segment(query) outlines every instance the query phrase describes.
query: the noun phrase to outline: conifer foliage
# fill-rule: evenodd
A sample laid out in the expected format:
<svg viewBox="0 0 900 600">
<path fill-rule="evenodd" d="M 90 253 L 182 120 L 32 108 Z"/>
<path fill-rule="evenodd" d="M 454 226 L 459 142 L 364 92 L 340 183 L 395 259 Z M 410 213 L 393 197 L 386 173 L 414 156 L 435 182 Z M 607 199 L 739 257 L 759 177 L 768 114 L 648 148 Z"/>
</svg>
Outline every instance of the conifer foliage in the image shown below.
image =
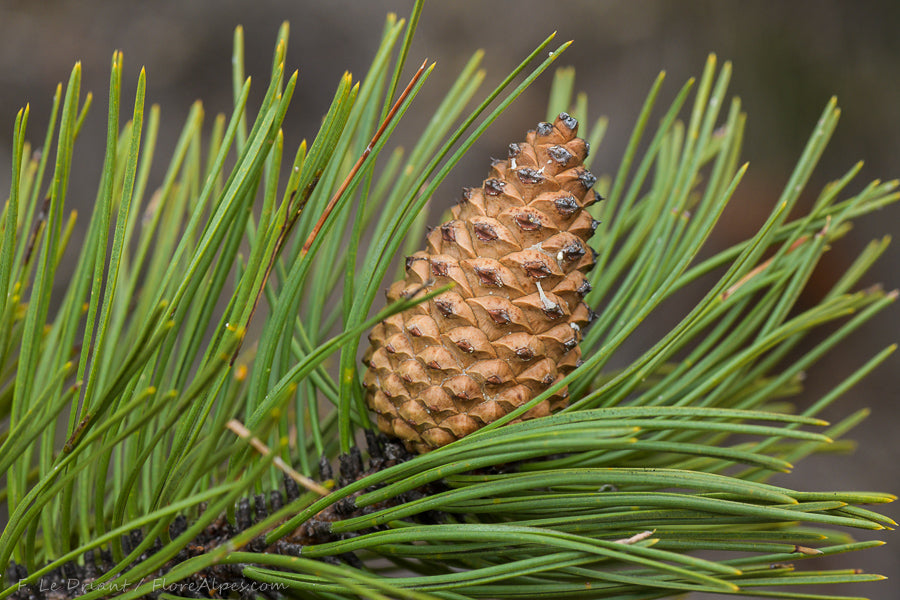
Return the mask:
<svg viewBox="0 0 900 600">
<path fill-rule="evenodd" d="M 298 79 L 285 65 L 288 26 L 279 32 L 267 89 L 259 106 L 250 111 L 241 29 L 235 32 L 233 112 L 205 122 L 202 104 L 195 104 L 173 149 L 156 145 L 164 108 L 144 106 L 146 77 L 140 72 L 131 117 L 120 119 L 123 61 L 113 54 L 107 109 L 107 145 L 93 209 L 77 216 L 66 203 L 74 153 L 94 97 L 81 91 L 81 65 L 56 92 L 45 138 L 32 147 L 31 109 L 25 106 L 14 121 L 10 193 L 0 212 L 0 502 L 8 517 L 0 532 L 0 599 L 196 597 L 450 600 L 547 597 L 646 600 L 698 592 L 834 600 L 835 593 L 795 591 L 805 584 L 848 584 L 881 579 L 847 557 L 848 568 L 821 570 L 814 558 L 878 546 L 881 540 L 851 538 L 897 526 L 870 506 L 895 500 L 891 493 L 796 489 L 767 482 L 808 455 L 848 446 L 841 438 L 868 413 L 859 407 L 834 424 L 818 417 L 895 350 L 875 348 L 820 397 L 793 404 L 816 361 L 895 300 L 897 293 L 858 284 L 887 246 L 887 238 L 871 242 L 811 307 L 797 301 L 824 250 L 837 251 L 850 223 L 898 199 L 896 180 L 855 185 L 859 164 L 825 187 L 805 214 L 793 210 L 838 121 L 836 101 L 829 101 L 772 212 L 754 235 L 708 257 L 700 252 L 747 169 L 739 155 L 746 120 L 739 99 L 728 99 L 731 66 L 711 56 L 697 79 L 684 84 L 669 106 L 658 106 L 663 76 L 654 81 L 618 165 L 592 165 L 587 149 L 601 144 L 607 121 L 591 117 L 570 68 L 556 70 L 546 120 L 509 150 L 420 249 L 436 190 L 491 125 L 569 46 L 546 39 L 491 90 L 483 93 L 482 52 L 475 52 L 436 107 L 415 100 L 436 66 L 425 62 L 409 80 L 405 62 L 423 5 L 419 0 L 408 22 L 390 15 L 364 76 L 342 75 L 318 132 L 308 140 L 285 140 L 282 129 Z M 673 324 L 636 351 L 634 332 L 686 287 L 703 292 Z M 397 147 L 394 134 L 409 109 L 433 115 L 408 149 Z M 376 300 L 406 255 L 405 270 L 380 311 Z M 169 165 L 160 181 L 151 179 L 152 164 Z M 86 220 L 84 237 L 73 234 L 75 218 Z M 801 344 L 813 330 L 820 336 L 812 349 Z"/>
</svg>

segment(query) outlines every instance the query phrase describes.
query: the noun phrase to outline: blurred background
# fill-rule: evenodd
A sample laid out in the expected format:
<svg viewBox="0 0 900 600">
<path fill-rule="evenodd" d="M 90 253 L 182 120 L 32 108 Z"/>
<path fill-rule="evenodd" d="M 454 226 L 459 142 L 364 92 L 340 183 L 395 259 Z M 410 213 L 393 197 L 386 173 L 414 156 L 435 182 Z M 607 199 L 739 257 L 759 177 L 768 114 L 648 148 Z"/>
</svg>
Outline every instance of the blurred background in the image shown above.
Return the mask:
<svg viewBox="0 0 900 600">
<path fill-rule="evenodd" d="M 484 48 L 488 90 L 552 31 L 559 31 L 558 41 L 576 40 L 558 63 L 577 67 L 576 90 L 589 92 L 591 120 L 603 113 L 611 119 L 607 137 L 596 153 L 594 173 L 613 172 L 647 91 L 659 70 L 667 70 L 667 83 L 660 104 L 665 106 L 688 76 L 699 76 L 709 51 L 734 64 L 731 92 L 740 97 L 749 116 L 744 157 L 752 165 L 710 245 L 720 247 L 746 238 L 771 210 L 825 103 L 835 94 L 843 111 L 840 125 L 803 198 L 807 207 L 827 181 L 839 177 L 859 158 L 867 162 L 850 190 L 856 191 L 872 180 L 900 177 L 900 2 L 817 0 L 787 2 L 643 1 L 612 0 L 496 1 L 427 2 L 409 63 L 417 66 L 425 57 L 437 61 L 437 69 L 402 126 L 410 137 L 429 119 L 429 108 L 442 95 L 473 51 Z M 96 100 L 78 147 L 68 202 L 85 214 L 93 200 L 103 156 L 109 61 L 114 48 L 125 51 L 125 90 L 133 90 L 141 64 L 148 69 L 148 102 L 161 104 L 163 125 L 157 151 L 159 176 L 193 100 L 203 99 L 208 117 L 231 108 L 231 45 L 234 26 L 241 24 L 245 29 L 247 73 L 255 77 L 257 100 L 268 72 L 277 28 L 284 19 L 292 23 L 287 68 L 300 70 L 299 84 L 285 124 L 286 150 L 314 135 L 343 70 L 364 75 L 389 10 L 405 17 L 411 8 L 411 0 L 350 1 L 200 0 L 116 1 L 0 0 L 0 190 L 8 190 L 12 123 L 19 107 L 30 101 L 29 139 L 40 144 L 56 83 L 65 81 L 75 60 L 83 61 L 83 90 L 93 90 Z M 795 472 L 774 482 L 801 489 L 852 489 L 900 492 L 900 444 L 897 433 L 900 359 L 896 355 L 828 412 L 835 419 L 865 405 L 874 415 L 851 434 L 862 443 L 854 455 L 812 458 L 797 466 Z M 486 173 L 488 156 L 505 153 L 505 147 L 544 117 L 550 76 L 545 76 L 498 121 L 449 178 L 437 196 L 439 214 L 457 199 L 460 187 L 479 183 Z M 895 306 L 818 364 L 807 376 L 808 399 L 816 398 L 882 348 L 899 340 L 900 312 Z M 859 220 L 853 231 L 827 253 L 804 301 L 815 302 L 871 238 L 900 233 L 900 205 Z M 861 533 L 859 539 L 890 539 L 889 547 L 821 561 L 821 568 L 856 568 L 888 575 L 892 580 L 828 591 L 885 600 L 900 598 L 900 537 Z M 863 283 L 896 288 L 900 282 L 900 250 L 894 245 Z M 883 512 L 900 521 L 900 506 L 890 505 Z M 126 92 L 122 115 L 129 114 L 131 99 Z"/>
</svg>

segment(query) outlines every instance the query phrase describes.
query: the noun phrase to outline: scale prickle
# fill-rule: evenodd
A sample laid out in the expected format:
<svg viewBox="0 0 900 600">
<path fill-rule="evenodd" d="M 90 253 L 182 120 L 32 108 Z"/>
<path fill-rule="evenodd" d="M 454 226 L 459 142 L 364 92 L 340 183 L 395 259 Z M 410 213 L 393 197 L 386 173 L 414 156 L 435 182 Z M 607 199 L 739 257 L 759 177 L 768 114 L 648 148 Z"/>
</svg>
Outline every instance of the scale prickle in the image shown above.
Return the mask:
<svg viewBox="0 0 900 600">
<path fill-rule="evenodd" d="M 466 189 L 461 202 L 452 209 L 452 219 L 429 232 L 426 249 L 406 258 L 406 278 L 391 285 L 386 295 L 390 302 L 423 290 L 455 283 L 452 289 L 376 325 L 369 337 L 371 344 L 363 362 L 368 366 L 364 381 L 368 406 L 376 412 L 379 430 L 401 439 L 410 450 L 425 452 L 450 443 L 515 410 L 560 380 L 580 363 L 580 334 L 593 315 L 583 300 L 591 288 L 585 275 L 594 265 L 593 252 L 587 243 L 598 223 L 584 209 L 599 198 L 591 191 L 596 179 L 582 164 L 589 151 L 587 142 L 577 136 L 578 121 L 562 112 L 553 123 L 541 123 L 527 134 L 525 142 L 509 144 L 508 158 L 492 162 L 490 175 L 479 188 Z M 547 415 L 567 405 L 567 391 L 564 387 L 522 415 L 523 420 Z"/>
</svg>

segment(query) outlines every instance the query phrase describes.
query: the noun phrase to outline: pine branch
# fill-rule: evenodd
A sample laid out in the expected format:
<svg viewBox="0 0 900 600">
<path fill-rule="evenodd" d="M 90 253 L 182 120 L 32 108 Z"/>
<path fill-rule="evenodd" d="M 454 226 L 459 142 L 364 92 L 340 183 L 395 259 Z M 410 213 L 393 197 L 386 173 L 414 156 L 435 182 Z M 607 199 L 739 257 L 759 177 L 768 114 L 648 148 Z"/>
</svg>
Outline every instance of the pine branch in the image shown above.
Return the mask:
<svg viewBox="0 0 900 600">
<path fill-rule="evenodd" d="M 852 188 L 859 164 L 826 187 L 805 215 L 793 210 L 840 116 L 835 99 L 828 102 L 780 199 L 755 235 L 709 257 L 700 253 L 746 171 L 739 156 L 747 119 L 738 100 L 727 98 L 732 66 L 710 57 L 699 79 L 685 84 L 651 130 L 664 77 L 654 81 L 617 170 L 596 179 L 603 201 L 588 209 L 598 222 L 591 244 L 597 256 L 586 300 L 598 315 L 580 344 L 584 362 L 514 411 L 457 441 L 417 456 L 375 431 L 358 365 L 360 338 L 373 326 L 448 291 L 432 280 L 380 311 L 372 309 L 399 252 L 418 248 L 437 189 L 478 138 L 568 48 L 546 39 L 492 90 L 480 93 L 482 52 L 475 52 L 436 108 L 422 107 L 417 97 L 435 66 L 423 67 L 398 96 L 423 2 L 416 2 L 409 23 L 389 15 L 369 69 L 361 79 L 343 74 L 315 139 L 292 142 L 280 130 L 298 80 L 285 69 L 289 27 L 280 28 L 264 98 L 253 110 L 243 63 L 243 30 L 236 29 L 233 68 L 234 110 L 205 126 L 203 106 L 194 104 L 174 149 L 157 148 L 160 108 L 145 109 L 145 76 L 141 70 L 130 121 L 119 123 L 123 55 L 112 55 L 104 164 L 84 238 L 77 240 L 66 204 L 73 153 L 93 99 L 80 93 L 80 64 L 57 90 L 40 153 L 28 143 L 29 106 L 18 112 L 13 129 L 11 190 L 0 218 L 0 495 L 10 518 L 0 533 L 1 598 L 138 597 L 493 598 L 535 597 L 662 598 L 694 591 L 783 598 L 836 598 L 782 586 L 872 581 L 882 578 L 852 569 L 816 570 L 815 558 L 875 547 L 880 541 L 855 542 L 845 530 L 884 531 L 897 524 L 869 507 L 895 500 L 888 493 L 798 490 L 766 483 L 810 454 L 847 450 L 845 436 L 868 412 L 860 410 L 831 425 L 818 416 L 892 354 L 894 345 L 860 357 L 855 371 L 795 415 L 804 372 L 896 300 L 897 292 L 858 284 L 887 246 L 886 238 L 868 245 L 816 304 L 801 307 L 797 302 L 823 253 L 845 234 L 852 221 L 899 199 L 897 180 Z M 664 303 L 699 283 L 707 286 L 703 297 L 624 366 L 617 353 Z M 588 98 L 576 91 L 575 71 L 561 67 L 550 90 L 548 120 L 565 110 L 582 122 L 583 138 L 596 147 L 604 137 L 606 119 L 589 120 Z M 431 111 L 432 117 L 408 153 L 392 140 L 408 110 Z M 521 422 L 516 419 L 566 388 L 569 403 L 556 414 Z M 72 577 L 83 585 L 75 591 L 45 590 Z M 169 156 L 162 180 L 152 181 L 152 163 Z M 78 256 L 72 274 L 58 271 L 63 254 Z M 281 471 L 294 472 L 315 491 L 303 492 Z M 797 351 L 814 332 L 823 334 L 814 348 Z"/>
</svg>

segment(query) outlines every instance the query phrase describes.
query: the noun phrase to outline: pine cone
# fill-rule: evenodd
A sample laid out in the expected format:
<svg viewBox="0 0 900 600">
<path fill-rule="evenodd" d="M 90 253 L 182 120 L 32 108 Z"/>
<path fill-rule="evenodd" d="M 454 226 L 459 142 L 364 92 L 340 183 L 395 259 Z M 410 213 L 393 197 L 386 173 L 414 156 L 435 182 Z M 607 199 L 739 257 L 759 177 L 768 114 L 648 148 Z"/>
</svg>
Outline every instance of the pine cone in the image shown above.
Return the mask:
<svg viewBox="0 0 900 600">
<path fill-rule="evenodd" d="M 426 249 L 406 258 L 406 278 L 393 284 L 387 292 L 388 300 L 454 282 L 455 288 L 378 324 L 369 335 L 371 345 L 363 361 L 369 366 L 364 379 L 369 407 L 376 412 L 380 431 L 403 440 L 408 449 L 423 452 L 448 444 L 503 416 L 537 396 L 579 365 L 581 331 L 593 315 L 582 299 L 592 289 L 583 275 L 593 267 L 593 252 L 586 243 L 597 225 L 584 208 L 594 202 L 596 194 L 588 194 L 596 179 L 582 164 L 589 151 L 588 144 L 576 136 L 578 121 L 562 112 L 553 124 L 543 122 L 527 134 L 527 142 L 510 144 L 507 160 L 493 160 L 490 177 L 479 188 L 467 189 L 451 220 L 429 232 Z M 547 415 L 567 404 L 566 388 L 524 413 L 522 420 Z"/>
</svg>

